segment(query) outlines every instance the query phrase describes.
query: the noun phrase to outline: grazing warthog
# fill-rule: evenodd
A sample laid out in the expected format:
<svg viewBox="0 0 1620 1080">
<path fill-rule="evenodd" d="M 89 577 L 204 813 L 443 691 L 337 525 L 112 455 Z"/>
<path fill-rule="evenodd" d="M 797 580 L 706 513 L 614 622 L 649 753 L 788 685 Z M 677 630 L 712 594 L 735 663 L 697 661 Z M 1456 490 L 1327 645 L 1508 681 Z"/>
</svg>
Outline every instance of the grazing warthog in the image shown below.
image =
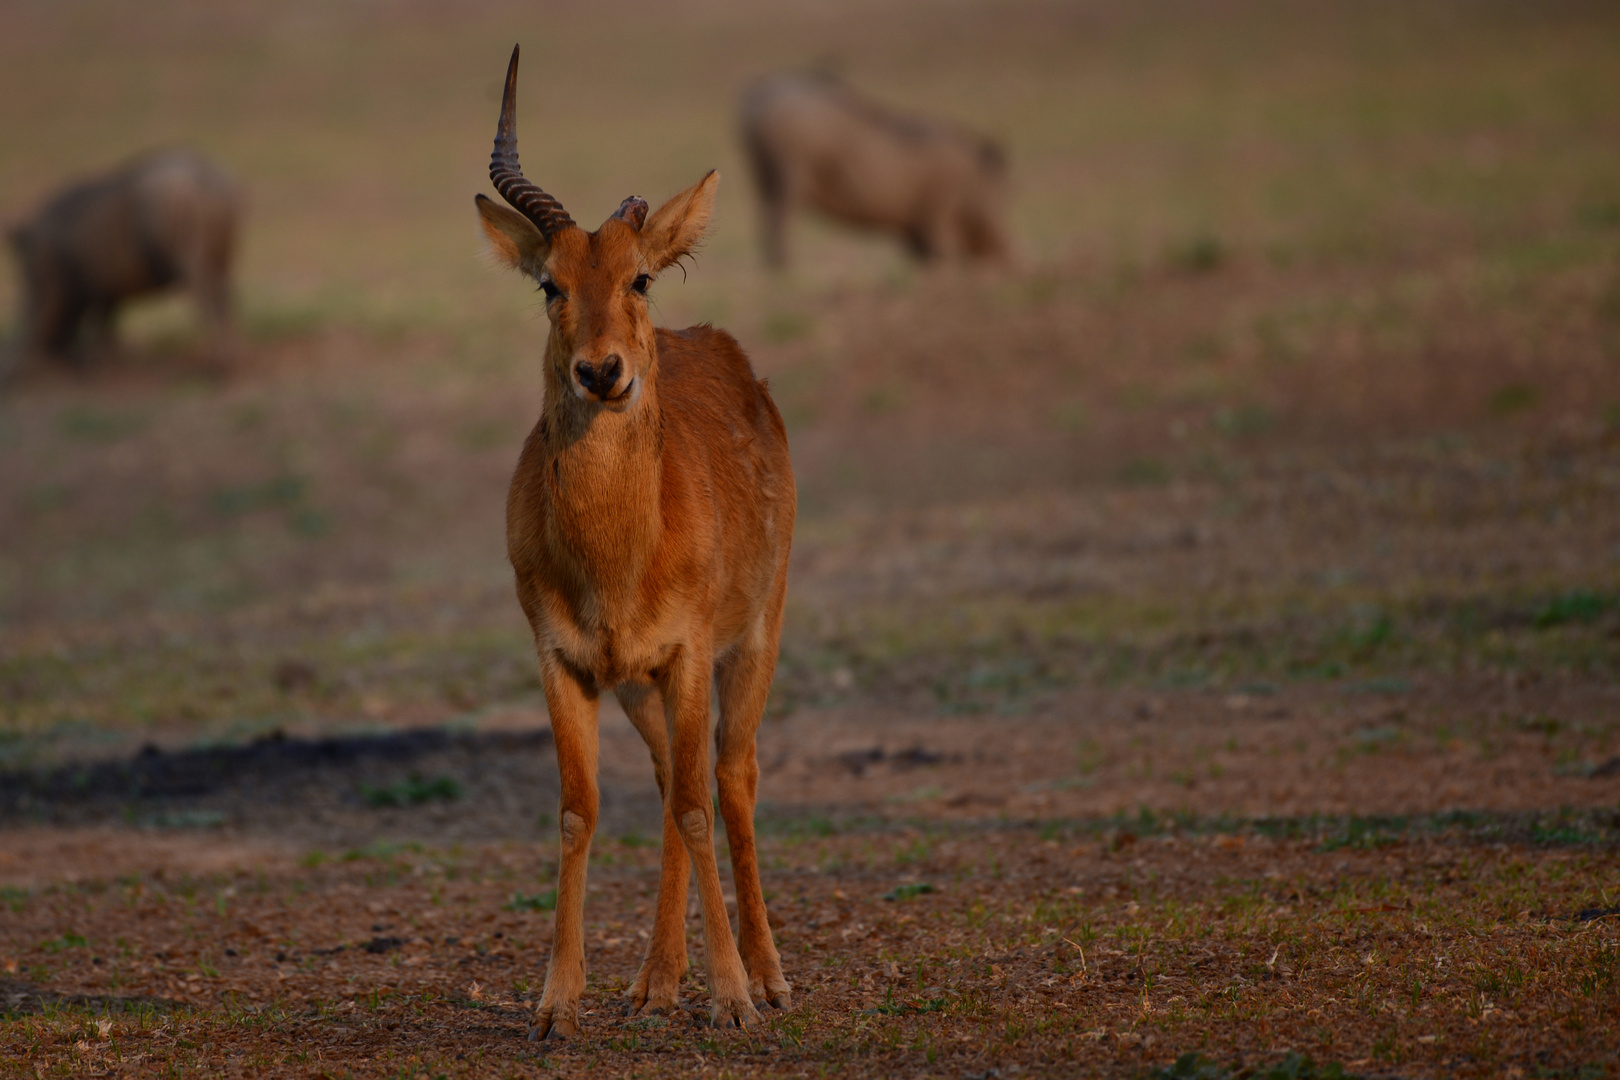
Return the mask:
<svg viewBox="0 0 1620 1080">
<path fill-rule="evenodd" d="M 784 233 L 788 212 L 800 205 L 812 207 L 839 221 L 899 235 L 917 258 L 1000 258 L 1008 253 L 1003 218 L 1006 171 L 1004 153 L 995 142 L 949 122 L 900 116 L 849 89 L 830 75 L 785 73 L 756 83 L 744 94 L 741 105 L 742 133 L 763 205 L 765 258 L 779 267 L 786 259 Z"/>
<path fill-rule="evenodd" d="M 95 344 L 110 338 L 117 305 L 126 299 L 176 286 L 187 289 L 197 302 L 209 332 L 211 353 L 222 359 L 232 339 L 229 273 L 242 203 L 234 182 L 216 165 L 192 153 L 175 150 L 143 156 L 109 174 L 80 181 L 51 198 L 32 219 L 13 227 L 8 236 L 20 263 L 22 278 L 20 325 L 23 353 L 85 362 L 89 354 L 80 331 Z"/>
</svg>

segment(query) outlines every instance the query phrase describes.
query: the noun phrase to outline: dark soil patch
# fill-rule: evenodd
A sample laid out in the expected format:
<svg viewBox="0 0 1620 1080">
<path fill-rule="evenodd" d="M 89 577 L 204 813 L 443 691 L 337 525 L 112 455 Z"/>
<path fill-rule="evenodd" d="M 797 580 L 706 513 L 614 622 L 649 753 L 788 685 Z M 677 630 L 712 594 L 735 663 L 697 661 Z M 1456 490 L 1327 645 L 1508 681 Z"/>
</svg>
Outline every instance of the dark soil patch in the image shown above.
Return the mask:
<svg viewBox="0 0 1620 1080">
<path fill-rule="evenodd" d="M 382 838 L 444 843 L 493 837 L 533 839 L 550 831 L 560 793 L 550 732 L 543 728 L 524 731 L 466 732 L 431 729 L 324 738 L 305 738 L 276 733 L 243 745 L 167 751 L 151 745 L 124 759 L 67 763 L 40 770 L 16 770 L 0 775 L 0 825 L 57 825 L 119 822 L 163 828 L 229 828 L 312 846 L 360 847 Z M 628 786 L 603 785 L 602 826 L 612 831 L 656 830 L 660 813 L 656 797 Z"/>
</svg>

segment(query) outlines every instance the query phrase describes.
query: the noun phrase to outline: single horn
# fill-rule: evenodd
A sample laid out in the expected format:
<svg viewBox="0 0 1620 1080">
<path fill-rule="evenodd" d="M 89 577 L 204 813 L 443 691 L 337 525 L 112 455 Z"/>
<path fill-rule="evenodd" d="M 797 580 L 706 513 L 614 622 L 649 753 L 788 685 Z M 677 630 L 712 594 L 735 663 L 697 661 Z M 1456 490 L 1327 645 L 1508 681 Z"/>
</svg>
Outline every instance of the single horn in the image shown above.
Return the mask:
<svg viewBox="0 0 1620 1080">
<path fill-rule="evenodd" d="M 634 229 L 638 231 L 642 228 L 649 210 L 649 204 L 643 199 L 638 196 L 630 196 L 623 200 L 620 206 L 613 216 L 624 220 Z"/>
<path fill-rule="evenodd" d="M 505 200 L 526 217 L 547 237 L 575 224 L 560 202 L 522 175 L 517 149 L 515 106 L 519 48 L 515 45 L 508 67 L 498 129 L 490 164 L 490 178 Z"/>
</svg>

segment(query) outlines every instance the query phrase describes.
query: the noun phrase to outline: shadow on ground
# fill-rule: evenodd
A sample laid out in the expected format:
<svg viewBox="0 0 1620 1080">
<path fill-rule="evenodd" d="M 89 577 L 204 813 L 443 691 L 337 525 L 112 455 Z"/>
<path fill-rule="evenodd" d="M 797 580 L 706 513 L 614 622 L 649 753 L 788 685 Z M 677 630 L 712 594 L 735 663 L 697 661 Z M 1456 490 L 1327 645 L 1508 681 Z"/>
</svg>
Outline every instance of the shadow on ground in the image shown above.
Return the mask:
<svg viewBox="0 0 1620 1080">
<path fill-rule="evenodd" d="M 560 791 L 550 729 L 494 732 L 461 732 L 437 728 L 311 739 L 277 732 L 242 745 L 166 750 L 148 744 L 128 758 L 79 762 L 0 773 L 0 824 L 83 825 L 115 822 L 171 829 L 229 827 L 298 844 L 352 846 L 393 839 L 440 843 L 534 838 L 551 833 Z M 660 808 L 649 781 L 647 792 L 604 783 L 602 794 L 602 827 L 610 831 L 657 830 Z"/>
</svg>

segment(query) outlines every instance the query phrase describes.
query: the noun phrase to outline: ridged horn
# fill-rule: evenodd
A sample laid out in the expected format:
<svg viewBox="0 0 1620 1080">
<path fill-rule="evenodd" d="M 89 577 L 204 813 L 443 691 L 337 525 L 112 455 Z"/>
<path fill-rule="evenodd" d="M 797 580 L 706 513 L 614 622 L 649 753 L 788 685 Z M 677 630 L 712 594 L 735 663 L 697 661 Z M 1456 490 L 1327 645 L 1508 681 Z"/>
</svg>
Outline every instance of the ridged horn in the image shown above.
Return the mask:
<svg viewBox="0 0 1620 1080">
<path fill-rule="evenodd" d="M 508 67 L 498 128 L 490 163 L 490 177 L 496 188 L 507 202 L 526 217 L 547 237 L 576 224 L 559 202 L 522 175 L 517 149 L 515 107 L 519 47 L 515 44 Z"/>
</svg>

